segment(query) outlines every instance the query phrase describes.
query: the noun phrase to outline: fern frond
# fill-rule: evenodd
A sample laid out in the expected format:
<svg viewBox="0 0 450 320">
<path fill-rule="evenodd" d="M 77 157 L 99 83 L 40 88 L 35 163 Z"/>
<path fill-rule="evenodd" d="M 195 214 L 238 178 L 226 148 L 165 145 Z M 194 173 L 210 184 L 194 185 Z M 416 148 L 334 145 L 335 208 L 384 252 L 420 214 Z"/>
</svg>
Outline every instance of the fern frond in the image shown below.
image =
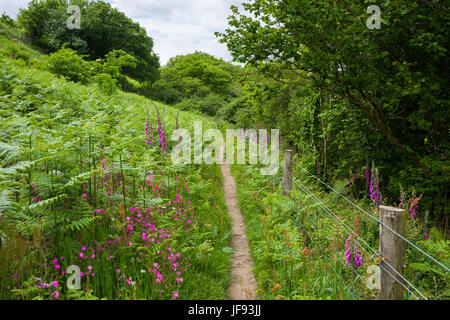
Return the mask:
<svg viewBox="0 0 450 320">
<path fill-rule="evenodd" d="M 14 193 L 10 190 L 8 189 L 4 189 L 0 194 L 0 213 L 6 213 L 16 208 L 17 208 L 17 204 L 14 200 Z"/>
<path fill-rule="evenodd" d="M 7 144 L 3 142 L 0 141 L 0 159 L 3 159 L 5 163 L 4 164 L 4 165 L 8 165 L 10 163 L 15 159 L 19 158 L 20 154 L 20 147 L 11 144 Z"/>
<path fill-rule="evenodd" d="M 46 207 L 50 205 L 58 202 L 64 199 L 68 199 L 68 195 L 63 193 L 64 194 L 61 194 L 52 198 L 47 199 L 40 202 L 35 203 L 30 205 L 29 208 L 30 210 L 43 207 Z"/>
<path fill-rule="evenodd" d="M 90 171 L 89 172 L 83 173 L 71 178 L 64 186 L 63 188 L 65 189 L 74 187 L 76 185 L 80 184 L 91 177 L 92 175 L 96 173 L 96 169 Z"/>
</svg>

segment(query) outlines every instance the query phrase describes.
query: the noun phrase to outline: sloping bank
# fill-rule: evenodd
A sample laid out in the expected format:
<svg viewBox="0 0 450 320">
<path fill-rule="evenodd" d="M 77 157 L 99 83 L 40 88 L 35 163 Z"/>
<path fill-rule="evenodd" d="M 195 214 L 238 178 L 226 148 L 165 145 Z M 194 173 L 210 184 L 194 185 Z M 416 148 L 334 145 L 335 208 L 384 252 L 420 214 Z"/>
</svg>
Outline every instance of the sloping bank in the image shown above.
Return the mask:
<svg viewBox="0 0 450 320">
<path fill-rule="evenodd" d="M 158 142 L 157 116 L 150 101 L 140 96 L 120 92 L 112 96 L 104 95 L 95 85 L 85 86 L 61 79 L 42 69 L 32 56 L 28 62 L 0 57 L 0 127 L 2 143 L 0 181 L 1 208 L 0 231 L 2 238 L 0 253 L 0 299 L 172 299 L 226 299 L 230 278 L 230 257 L 226 249 L 230 238 L 230 222 L 223 197 L 221 167 L 209 165 L 176 167 L 170 164 L 170 158 L 162 156 L 162 147 Z M 168 139 L 176 124 L 178 110 L 157 103 L 165 125 L 164 130 Z M 70 265 L 78 265 L 82 271 L 81 290 L 69 290 L 65 285 L 69 276 L 68 269 Z M 178 124 L 191 130 L 194 120 L 202 121 L 205 127 L 215 125 L 202 117 L 181 111 Z M 153 147 L 147 144 L 146 124 L 153 124 Z"/>
</svg>

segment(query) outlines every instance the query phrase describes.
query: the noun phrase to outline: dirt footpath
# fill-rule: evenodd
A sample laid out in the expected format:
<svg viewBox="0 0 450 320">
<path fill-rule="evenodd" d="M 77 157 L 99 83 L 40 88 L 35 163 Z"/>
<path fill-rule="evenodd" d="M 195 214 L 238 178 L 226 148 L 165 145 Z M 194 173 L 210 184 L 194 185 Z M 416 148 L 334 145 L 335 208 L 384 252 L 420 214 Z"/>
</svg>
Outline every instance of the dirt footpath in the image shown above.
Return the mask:
<svg viewBox="0 0 450 320">
<path fill-rule="evenodd" d="M 246 234 L 244 221 L 237 203 L 237 194 L 235 181 L 232 175 L 231 176 L 229 165 L 223 164 L 221 167 L 224 179 L 223 184 L 225 198 L 228 208 L 229 214 L 232 219 L 232 234 L 231 247 L 236 251 L 232 256 L 232 268 L 231 272 L 232 278 L 232 282 L 229 291 L 229 300 L 252 300 L 256 299 L 256 295 L 257 285 L 253 273 L 251 272 L 253 265 L 251 258 Z"/>
</svg>

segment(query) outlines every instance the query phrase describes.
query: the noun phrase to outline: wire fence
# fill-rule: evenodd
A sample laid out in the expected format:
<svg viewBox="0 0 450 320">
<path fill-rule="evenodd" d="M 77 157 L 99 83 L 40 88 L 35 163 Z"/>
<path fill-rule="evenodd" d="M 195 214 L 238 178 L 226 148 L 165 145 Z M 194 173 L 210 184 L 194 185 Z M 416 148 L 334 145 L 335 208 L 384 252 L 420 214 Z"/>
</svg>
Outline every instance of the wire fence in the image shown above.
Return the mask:
<svg viewBox="0 0 450 320">
<path fill-rule="evenodd" d="M 415 299 L 427 299 L 429 298 L 410 281 L 403 276 L 401 272 L 394 267 L 380 255 L 377 249 L 374 248 L 356 232 L 328 206 L 311 190 L 299 179 L 295 177 L 287 171 L 284 172 L 291 180 L 298 191 L 306 195 L 329 217 L 341 227 L 348 236 L 352 237 L 364 253 L 367 254 L 369 260 L 372 261 L 391 277 Z M 361 212 L 391 232 L 402 241 L 409 245 L 439 266 L 444 269 L 447 275 L 449 268 L 441 262 L 436 259 L 416 244 L 412 242 L 382 222 L 379 218 L 363 209 L 356 203 L 340 193 L 334 188 L 298 164 L 293 162 L 297 168 L 303 171 L 310 177 L 315 179 L 330 190 L 346 201 Z M 357 279 L 360 279 L 365 286 L 370 289 L 364 280 L 364 276 L 351 265 L 350 265 Z M 341 283 L 354 300 L 355 296 L 350 288 L 339 279 Z M 317 245 L 308 232 L 304 232 L 310 240 Z M 291 198 L 297 203 L 300 201 L 294 197 Z M 306 230 L 305 226 L 301 224 L 302 230 Z M 339 261 L 343 264 L 343 258 Z M 327 240 L 332 241 L 327 236 Z M 318 224 L 314 225 L 319 228 Z"/>
<path fill-rule="evenodd" d="M 352 205 L 359 210 L 364 213 L 371 218 L 393 233 L 398 237 L 407 243 L 430 259 L 448 272 L 450 269 L 442 263 L 436 259 L 412 242 L 385 224 L 382 223 L 379 219 L 362 208 L 357 204 L 351 200 L 344 196 L 319 178 L 314 175 L 301 166 L 294 162 L 293 162 L 298 168 L 302 170 L 310 176 L 329 188 L 332 191 Z"/>
<path fill-rule="evenodd" d="M 340 226 L 344 227 L 346 233 L 355 237 L 355 241 L 357 242 L 359 246 L 369 257 L 372 260 L 376 263 L 376 257 L 381 258 L 380 254 L 373 248 L 359 235 L 341 219 L 328 207 L 303 184 L 298 180 L 294 177 L 290 176 L 295 184 L 304 192 L 312 197 L 320 206 L 324 211 L 327 214 L 335 220 Z M 390 264 L 386 261 L 384 261 L 397 275 L 401 279 L 411 287 L 407 286 L 389 271 L 380 264 L 378 263 L 379 267 L 386 272 L 413 296 L 417 299 L 420 299 L 414 293 L 411 288 L 419 294 L 423 299 L 427 299 L 425 295 L 421 292 L 413 285 L 409 281 L 403 277 L 401 273 L 398 271 Z M 373 254 L 368 251 L 370 249 Z M 362 278 L 360 274 L 358 275 Z"/>
</svg>

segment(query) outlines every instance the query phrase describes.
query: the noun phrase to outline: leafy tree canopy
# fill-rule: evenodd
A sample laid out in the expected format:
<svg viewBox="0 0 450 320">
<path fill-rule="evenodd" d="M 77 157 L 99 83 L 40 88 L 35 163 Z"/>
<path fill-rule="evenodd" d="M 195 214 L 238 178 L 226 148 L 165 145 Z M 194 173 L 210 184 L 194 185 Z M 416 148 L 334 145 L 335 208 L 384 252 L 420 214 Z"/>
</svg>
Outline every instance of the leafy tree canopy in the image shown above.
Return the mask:
<svg viewBox="0 0 450 320">
<path fill-rule="evenodd" d="M 230 93 L 233 76 L 238 72 L 240 68 L 208 54 L 200 52 L 186 55 L 180 55 L 170 59 L 166 66 L 161 69 L 161 78 L 160 82 L 179 91 L 182 95 L 187 96 L 195 95 L 200 96 L 204 96 L 210 93 L 215 93 L 221 95 L 225 95 Z"/>
<path fill-rule="evenodd" d="M 62 0 L 32 0 L 29 4 L 27 9 L 21 9 L 18 19 L 19 23 L 25 28 L 33 43 L 50 52 L 57 51 L 66 42 L 68 48 L 75 49 L 78 53 L 88 55 L 91 60 L 103 58 L 110 52 L 114 50 L 123 50 L 137 59 L 137 68 L 125 68 L 125 74 L 139 81 L 154 81 L 158 79 L 159 58 L 153 51 L 153 40 L 139 24 L 134 22 L 123 13 L 113 7 L 108 3 L 101 1 L 78 0 L 74 1 Z M 69 17 L 67 10 L 69 4 L 78 5 L 81 10 L 81 29 L 71 29 L 67 28 L 66 22 Z"/>
<path fill-rule="evenodd" d="M 229 102 L 240 94 L 240 85 L 236 80 L 242 68 L 203 52 L 196 52 L 191 54 L 181 55 L 171 58 L 167 64 L 161 68 L 161 78 L 154 85 L 147 87 L 146 95 L 154 99 L 167 103 L 173 104 L 178 103 L 178 107 L 184 110 L 196 110 L 209 115 L 215 115 Z"/>
<path fill-rule="evenodd" d="M 448 59 L 450 14 L 443 1 L 424 2 L 420 1 L 393 0 L 380 3 L 382 18 L 381 29 L 370 30 L 366 25 L 368 4 L 364 2 L 312 0 L 283 0 L 277 1 L 255 0 L 242 5 L 249 14 L 242 14 L 235 6 L 229 20 L 230 28 L 223 33 L 217 34 L 228 47 L 237 61 L 261 66 L 266 73 L 283 81 L 282 73 L 276 74 L 268 62 L 277 62 L 298 75 L 297 79 L 308 78 L 319 87 L 345 99 L 364 113 L 376 129 L 380 131 L 391 144 L 428 174 L 432 168 L 432 162 L 437 159 L 448 159 L 449 141 L 448 137 L 449 107 L 448 93 L 449 85 Z M 438 166 L 437 171 L 441 170 L 443 166 Z"/>
</svg>

